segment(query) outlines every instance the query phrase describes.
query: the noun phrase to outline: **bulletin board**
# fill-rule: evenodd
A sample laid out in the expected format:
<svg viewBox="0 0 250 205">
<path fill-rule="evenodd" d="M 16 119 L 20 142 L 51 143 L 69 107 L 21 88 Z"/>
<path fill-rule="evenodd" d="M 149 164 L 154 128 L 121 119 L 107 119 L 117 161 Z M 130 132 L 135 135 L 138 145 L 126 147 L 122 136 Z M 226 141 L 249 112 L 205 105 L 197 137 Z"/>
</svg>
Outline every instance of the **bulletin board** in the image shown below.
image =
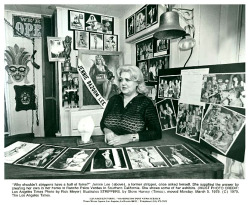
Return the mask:
<svg viewBox="0 0 250 205">
<path fill-rule="evenodd" d="M 235 63 L 233 64 L 228 64 L 210 65 L 187 67 L 159 70 L 157 90 L 156 105 L 171 100 L 173 109 L 176 114 L 176 127 L 171 129 L 176 129 L 175 133 L 177 137 L 183 137 L 184 141 L 188 141 L 192 143 L 205 148 L 211 151 L 244 163 L 245 149 L 245 104 L 233 103 L 230 97 L 230 103 L 229 105 L 226 101 L 229 97 L 223 97 L 224 93 L 227 94 L 236 90 L 239 94 L 238 90 L 229 85 L 232 80 L 236 76 L 241 76 L 241 83 L 245 84 L 246 80 L 245 75 L 245 63 Z M 178 118 L 180 118 L 182 109 L 186 106 L 184 101 L 187 100 L 187 105 L 192 97 L 184 96 L 186 91 L 185 87 L 179 92 L 172 91 L 168 93 L 164 92 L 165 84 L 170 84 L 169 81 L 177 86 L 178 82 L 183 84 L 186 82 L 181 82 L 181 77 L 183 77 L 185 73 L 197 71 L 202 71 L 204 70 L 208 73 L 202 74 L 202 78 L 200 102 L 202 106 L 199 107 L 192 105 L 193 109 L 203 113 L 202 114 L 202 121 L 200 131 L 200 138 L 191 137 L 181 136 L 178 133 L 181 125 L 178 125 Z M 231 136 L 235 136 L 227 148 L 220 148 L 224 144 L 220 140 L 222 139 L 216 131 L 216 139 L 218 143 L 214 143 L 214 139 L 211 141 L 206 137 L 208 132 L 204 127 L 207 123 L 212 124 L 212 113 L 216 113 L 217 123 L 216 127 L 220 129 L 218 124 L 229 126 L 227 123 L 232 121 L 239 122 L 239 130 L 237 127 L 237 134 L 229 135 L 229 128 L 223 137 Z M 213 84 L 213 86 L 219 86 L 223 92 L 220 91 L 220 98 L 214 97 L 219 95 L 217 93 L 208 95 L 205 91 L 202 95 L 203 90 L 209 90 L 208 88 L 214 80 L 218 82 Z M 240 92 L 241 96 L 245 95 L 245 91 L 241 86 Z M 195 90 L 195 86 L 191 89 L 192 85 L 188 90 Z M 174 132 L 169 129 L 170 133 Z M 230 119 L 232 115 L 234 119 Z M 168 128 L 164 130 L 168 132 Z M 236 131 L 232 132 L 236 134 Z M 235 128 L 235 123 L 233 125 Z"/>
</svg>

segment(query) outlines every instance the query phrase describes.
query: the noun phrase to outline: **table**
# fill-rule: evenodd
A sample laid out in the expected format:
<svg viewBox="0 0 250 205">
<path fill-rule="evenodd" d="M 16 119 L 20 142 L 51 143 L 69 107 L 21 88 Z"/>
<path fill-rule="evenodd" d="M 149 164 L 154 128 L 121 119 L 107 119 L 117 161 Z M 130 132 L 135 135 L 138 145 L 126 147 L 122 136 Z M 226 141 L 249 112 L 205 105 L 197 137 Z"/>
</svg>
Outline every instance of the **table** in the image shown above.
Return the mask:
<svg viewBox="0 0 250 205">
<path fill-rule="evenodd" d="M 148 146 L 171 145 L 187 143 L 184 144 L 207 164 L 203 164 L 185 165 L 177 167 L 163 167 L 150 169 L 132 170 L 133 169 L 114 171 L 90 172 L 91 171 L 79 172 L 63 171 L 43 169 L 19 166 L 10 164 L 5 164 L 5 179 L 129 179 L 136 178 L 145 179 L 147 178 L 152 179 L 156 179 L 160 178 L 165 179 L 184 179 L 182 178 L 191 179 L 219 179 L 223 178 L 224 165 L 219 161 L 210 155 L 209 151 L 199 147 L 199 144 L 179 136 L 175 134 L 175 130 L 170 130 L 164 131 L 162 139 L 158 140 L 143 142 L 133 142 L 122 146 L 132 147 L 135 146 Z M 72 147 L 78 147 L 76 142 L 79 137 L 74 137 L 49 137 L 21 138 L 9 137 L 5 139 L 5 147 L 17 141 L 21 141 L 44 144 L 51 144 Z M 86 148 L 92 148 L 96 147 L 105 148 L 112 147 L 104 143 L 104 136 L 92 136 L 95 145 L 86 146 Z"/>
</svg>

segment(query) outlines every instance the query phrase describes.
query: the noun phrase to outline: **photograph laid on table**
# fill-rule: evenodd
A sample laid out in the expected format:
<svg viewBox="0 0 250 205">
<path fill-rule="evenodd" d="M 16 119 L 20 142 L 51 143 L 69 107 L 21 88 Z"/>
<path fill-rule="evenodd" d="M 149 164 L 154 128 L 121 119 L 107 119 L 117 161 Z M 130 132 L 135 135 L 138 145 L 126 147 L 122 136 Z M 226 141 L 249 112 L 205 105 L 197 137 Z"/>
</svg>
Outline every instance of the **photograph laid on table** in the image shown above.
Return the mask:
<svg viewBox="0 0 250 205">
<path fill-rule="evenodd" d="M 137 61 L 150 59 L 153 58 L 153 38 L 152 38 L 145 40 L 138 43 L 136 45 Z"/>
<path fill-rule="evenodd" d="M 135 34 L 135 16 L 133 13 L 133 15 L 126 19 L 126 38 L 127 38 Z"/>
<path fill-rule="evenodd" d="M 118 51 L 118 36 L 116 35 L 106 35 L 105 33 L 104 38 L 104 51 Z"/>
<path fill-rule="evenodd" d="M 132 169 L 142 169 L 153 168 L 164 167 L 168 167 L 167 163 L 164 160 L 161 156 L 153 146 L 148 146 L 150 147 L 126 147 L 126 150 L 129 158 L 130 164 L 131 162 Z"/>
<path fill-rule="evenodd" d="M 181 75 L 169 75 L 167 76 L 160 76 L 159 79 L 159 84 L 158 97 L 161 98 L 165 98 L 178 99 L 180 98 L 181 90 Z"/>
<path fill-rule="evenodd" d="M 82 49 L 89 50 L 89 32 L 81 31 L 74 31 L 74 45 L 75 49 Z"/>
<path fill-rule="evenodd" d="M 84 169 L 86 169 L 92 158 L 97 150 L 98 149 L 91 149 L 73 148 L 69 148 L 60 156 L 51 164 L 46 168 L 49 169 L 59 170 L 76 171 L 84 171 Z"/>
<path fill-rule="evenodd" d="M 149 71 L 149 82 L 157 82 L 158 75 L 158 71 L 162 69 L 166 69 L 169 68 L 169 56 L 163 56 L 165 57 L 161 57 L 153 58 L 148 61 Z"/>
<path fill-rule="evenodd" d="M 53 145 L 47 145 L 43 144 L 43 145 L 39 147 L 14 163 L 14 164 L 19 165 L 32 167 L 39 168 L 44 168 L 50 163 L 57 157 L 67 148 L 65 147 Z"/>
<path fill-rule="evenodd" d="M 197 142 L 200 142 L 200 135 L 201 123 L 203 115 L 203 106 L 198 105 L 194 105 L 182 103 L 179 103 L 178 108 L 177 120 L 176 133 L 177 134 L 184 137 Z"/>
<path fill-rule="evenodd" d="M 122 148 L 100 148 L 92 160 L 91 167 L 91 171 L 98 171 L 121 170 L 128 169 L 128 167 L 126 159 Z"/>
<path fill-rule="evenodd" d="M 87 13 L 85 13 L 85 27 L 86 29 L 84 30 L 94 32 L 103 33 L 103 26 L 101 22 L 101 16 L 99 15 Z"/>
<path fill-rule="evenodd" d="M 114 32 L 114 18 L 112 17 L 105 16 L 101 16 L 102 30 L 103 33 L 106 34 L 113 34 Z"/>
<path fill-rule="evenodd" d="M 146 16 L 146 7 L 145 5 L 142 9 L 137 12 L 136 12 L 135 16 L 136 20 L 135 25 L 136 23 L 136 33 L 137 33 L 145 29 L 146 29 L 146 23 L 147 25 Z"/>
<path fill-rule="evenodd" d="M 4 162 L 7 163 L 12 163 L 16 161 L 17 160 L 22 157 L 29 152 L 40 145 L 41 144 L 37 144 L 25 142 L 18 141 L 4 148 Z"/>
<path fill-rule="evenodd" d="M 140 61 L 142 62 L 138 62 L 138 66 L 140 69 L 143 75 L 145 83 L 146 82 L 148 81 L 148 62 L 146 61 Z"/>
<path fill-rule="evenodd" d="M 176 126 L 176 115 L 174 110 L 173 103 L 171 99 L 165 99 L 156 103 L 156 107 L 157 109 L 158 115 L 161 125 L 162 130 L 166 130 L 168 129 L 175 128 Z"/>
<path fill-rule="evenodd" d="M 69 30 L 85 30 L 85 22 L 84 13 L 82 12 L 70 10 L 68 11 L 69 25 Z"/>
<path fill-rule="evenodd" d="M 218 74 L 213 74 L 203 75 L 202 89 L 201 94 L 201 102 L 204 102 L 214 104 L 219 104 L 223 106 L 240 107 L 245 107 L 246 100 L 245 81 L 245 73 L 226 73 L 220 74 L 222 73 Z"/>
<path fill-rule="evenodd" d="M 157 23 L 158 21 L 158 5 L 156 5 L 150 4 L 146 6 L 147 16 L 147 27 L 149 27 Z"/>
<path fill-rule="evenodd" d="M 64 45 L 63 44 L 64 38 L 62 37 L 47 37 L 48 50 L 48 54 L 49 60 L 50 62 L 59 61 L 65 61 Z"/>
<path fill-rule="evenodd" d="M 201 139 L 203 140 L 216 149 L 226 155 L 237 138 L 243 127 L 245 123 L 245 116 L 242 115 L 228 108 L 220 106 L 221 105 L 210 105 L 206 113 L 202 122 L 201 133 Z"/>
<path fill-rule="evenodd" d="M 90 50 L 103 50 L 103 34 L 94 33 L 90 33 Z"/>
<path fill-rule="evenodd" d="M 197 156 L 186 147 L 184 145 L 180 144 L 176 145 L 170 145 L 156 146 L 156 147 L 162 154 L 170 164 L 171 166 L 175 166 L 193 164 L 204 164 L 204 162 Z"/>
</svg>

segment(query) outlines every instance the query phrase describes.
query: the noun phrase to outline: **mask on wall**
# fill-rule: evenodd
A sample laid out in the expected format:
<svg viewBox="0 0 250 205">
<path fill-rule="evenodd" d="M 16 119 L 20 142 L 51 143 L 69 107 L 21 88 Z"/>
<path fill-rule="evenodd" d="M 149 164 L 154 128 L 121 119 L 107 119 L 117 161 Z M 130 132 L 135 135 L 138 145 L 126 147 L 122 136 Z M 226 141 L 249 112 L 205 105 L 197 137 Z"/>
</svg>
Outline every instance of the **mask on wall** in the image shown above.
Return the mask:
<svg viewBox="0 0 250 205">
<path fill-rule="evenodd" d="M 24 48 L 18 48 L 20 47 L 16 44 L 15 43 L 14 47 L 8 46 L 8 49 L 10 50 L 5 50 L 5 60 L 7 63 L 6 67 L 5 65 L 5 70 L 7 71 L 8 75 L 8 79 L 7 83 L 11 84 L 12 83 L 13 83 L 12 79 L 13 79 L 17 82 L 21 82 L 24 79 L 25 84 L 29 83 L 27 79 L 27 75 L 30 69 L 29 68 L 27 65 L 30 60 L 29 57 L 28 52 L 24 51 L 26 49 Z"/>
</svg>

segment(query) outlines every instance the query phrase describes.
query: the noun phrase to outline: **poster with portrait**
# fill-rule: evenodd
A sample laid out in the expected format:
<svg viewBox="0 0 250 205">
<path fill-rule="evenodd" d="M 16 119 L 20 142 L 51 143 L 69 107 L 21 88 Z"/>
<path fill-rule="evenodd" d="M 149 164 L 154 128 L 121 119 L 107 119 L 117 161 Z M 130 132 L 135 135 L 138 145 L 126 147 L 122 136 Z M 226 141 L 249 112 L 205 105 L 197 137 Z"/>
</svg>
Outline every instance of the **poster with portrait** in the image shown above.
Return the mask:
<svg viewBox="0 0 250 205">
<path fill-rule="evenodd" d="M 136 25 L 135 29 L 136 33 L 137 33 L 145 29 L 146 29 L 147 20 L 146 19 L 146 6 L 144 6 L 144 7 L 137 12 L 136 11 L 135 18 L 135 25 Z"/>
<path fill-rule="evenodd" d="M 183 103 L 179 103 L 178 108 L 177 123 L 176 130 L 176 134 L 180 135 L 180 136 L 184 137 L 193 141 L 200 142 L 200 138 L 201 122 L 203 118 L 203 110 L 204 110 L 203 106 L 199 105 L 189 104 Z"/>
<path fill-rule="evenodd" d="M 158 5 L 156 5 L 150 4 L 146 6 L 147 18 L 146 17 L 147 21 L 147 27 L 149 27 L 157 23 L 158 21 Z"/>
<path fill-rule="evenodd" d="M 126 38 L 127 38 L 135 34 L 135 14 L 132 15 L 128 18 L 127 18 L 125 23 L 126 27 Z"/>
<path fill-rule="evenodd" d="M 89 50 L 89 32 L 83 31 L 76 31 L 78 30 L 74 31 L 74 47 L 76 50 L 81 49 Z"/>
<path fill-rule="evenodd" d="M 60 61 L 64 61 L 65 59 L 64 48 L 63 44 L 64 38 L 62 37 L 47 37 L 48 53 L 48 57 L 50 62 Z"/>
<path fill-rule="evenodd" d="M 103 50 L 103 34 L 95 33 L 90 33 L 90 50 Z"/>
<path fill-rule="evenodd" d="M 105 16 L 101 16 L 102 29 L 102 33 L 107 34 L 114 34 L 114 18 L 112 17 Z"/>
<path fill-rule="evenodd" d="M 40 145 L 40 144 L 26 142 L 18 141 L 4 148 L 4 163 L 12 163 L 14 162 L 25 155 L 26 154 Z"/>
<path fill-rule="evenodd" d="M 245 78 L 245 73 L 222 73 L 216 74 L 218 73 L 214 74 L 211 74 L 203 75 L 202 85 L 201 96 L 201 102 L 209 103 L 214 104 L 218 104 L 223 106 L 238 107 L 245 107 L 246 98 L 245 83 L 246 79 Z"/>
<path fill-rule="evenodd" d="M 118 170 L 116 171 L 123 170 L 127 170 L 128 168 L 127 162 L 125 157 L 124 152 L 122 148 L 100 148 L 92 160 L 91 166 L 91 170 L 92 172 L 101 171 L 108 171 L 112 170 L 113 171 Z"/>
<path fill-rule="evenodd" d="M 185 146 L 181 144 L 176 144 L 178 145 L 170 145 L 156 146 L 156 147 L 162 154 L 170 164 L 172 166 L 188 165 L 193 164 L 204 164 L 204 162 L 196 155 L 186 147 Z"/>
<path fill-rule="evenodd" d="M 211 104 L 208 108 L 201 125 L 201 139 L 222 153 L 226 155 L 237 138 L 238 136 L 245 124 L 245 116 L 237 112 L 225 107 L 218 105 L 213 105 Z"/>
<path fill-rule="evenodd" d="M 156 103 L 156 106 L 159 120 L 161 125 L 161 129 L 164 130 L 166 130 L 171 129 L 176 127 L 176 116 L 172 100 L 170 99 L 165 99 Z"/>
<path fill-rule="evenodd" d="M 151 168 L 168 167 L 167 163 L 164 160 L 161 156 L 153 146 L 150 146 L 146 147 L 126 147 L 126 151 L 128 155 L 129 161 L 131 165 L 132 169 L 146 169 Z"/>
<path fill-rule="evenodd" d="M 69 148 L 52 163 L 46 168 L 49 169 L 58 170 L 73 171 L 84 171 L 90 163 L 94 155 L 97 151 L 97 149 L 92 149 L 74 148 Z"/>
<path fill-rule="evenodd" d="M 104 34 L 104 51 L 118 51 L 118 35 L 108 35 Z"/>
<path fill-rule="evenodd" d="M 39 147 L 25 156 L 14 163 L 16 165 L 26 166 L 31 167 L 40 168 L 44 168 L 49 164 L 63 152 L 66 148 L 67 147 L 52 145 L 47 145 L 43 144 L 43 145 Z"/>
<path fill-rule="evenodd" d="M 101 20 L 101 16 L 99 15 L 87 13 L 85 13 L 85 29 L 86 31 L 95 32 L 102 33 L 103 31 L 103 29 Z"/>
<path fill-rule="evenodd" d="M 144 79 L 145 82 L 149 81 L 148 80 L 148 61 L 140 61 L 142 62 L 138 62 L 137 65 L 140 69 L 142 72 Z"/>
<path fill-rule="evenodd" d="M 158 98 L 163 98 L 178 99 L 180 98 L 181 90 L 181 75 L 164 75 L 166 76 L 161 76 L 159 77 L 158 94 Z"/>
<path fill-rule="evenodd" d="M 69 30 L 85 30 L 85 17 L 83 12 L 76 11 L 70 10 L 68 12 L 68 16 Z"/>
<path fill-rule="evenodd" d="M 137 57 L 136 59 L 137 61 L 150 59 L 153 58 L 153 38 L 148 38 L 150 39 L 147 39 L 136 44 L 136 53 Z"/>
</svg>

